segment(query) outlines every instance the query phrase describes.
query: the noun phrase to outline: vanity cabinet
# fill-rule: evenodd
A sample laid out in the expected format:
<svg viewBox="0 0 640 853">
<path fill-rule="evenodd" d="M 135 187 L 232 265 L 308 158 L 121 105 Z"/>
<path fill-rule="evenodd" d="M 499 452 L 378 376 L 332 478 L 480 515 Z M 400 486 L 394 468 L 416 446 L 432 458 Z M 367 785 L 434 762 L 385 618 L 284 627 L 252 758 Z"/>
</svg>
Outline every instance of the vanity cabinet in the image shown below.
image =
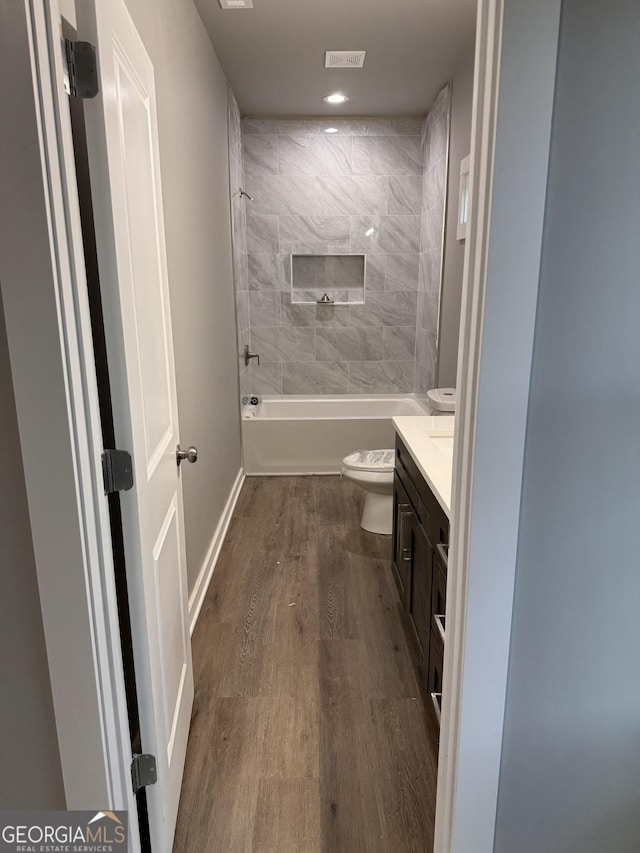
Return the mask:
<svg viewBox="0 0 640 853">
<path fill-rule="evenodd" d="M 446 610 L 447 563 L 449 538 L 449 520 L 411 456 L 401 438 L 397 436 L 396 445 L 394 487 L 393 569 L 402 604 L 407 614 L 421 652 L 420 674 L 431 701 L 436 719 L 439 725 Z"/>
</svg>

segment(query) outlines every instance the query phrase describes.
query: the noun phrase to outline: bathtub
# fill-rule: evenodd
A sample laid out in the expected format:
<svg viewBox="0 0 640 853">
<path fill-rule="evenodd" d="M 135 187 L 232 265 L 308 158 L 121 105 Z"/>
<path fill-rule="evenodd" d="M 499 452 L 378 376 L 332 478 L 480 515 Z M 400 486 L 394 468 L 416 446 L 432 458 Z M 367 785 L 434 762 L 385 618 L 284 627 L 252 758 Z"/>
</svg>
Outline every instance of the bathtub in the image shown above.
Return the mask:
<svg viewBox="0 0 640 853">
<path fill-rule="evenodd" d="M 242 430 L 245 473 L 249 475 L 335 474 L 340 472 L 342 458 L 355 449 L 373 449 L 394 447 L 393 417 L 403 415 L 428 415 L 429 410 L 426 404 L 412 395 L 392 395 L 324 397 L 290 395 L 285 397 L 265 396 L 258 405 L 245 405 L 242 415 Z"/>
</svg>

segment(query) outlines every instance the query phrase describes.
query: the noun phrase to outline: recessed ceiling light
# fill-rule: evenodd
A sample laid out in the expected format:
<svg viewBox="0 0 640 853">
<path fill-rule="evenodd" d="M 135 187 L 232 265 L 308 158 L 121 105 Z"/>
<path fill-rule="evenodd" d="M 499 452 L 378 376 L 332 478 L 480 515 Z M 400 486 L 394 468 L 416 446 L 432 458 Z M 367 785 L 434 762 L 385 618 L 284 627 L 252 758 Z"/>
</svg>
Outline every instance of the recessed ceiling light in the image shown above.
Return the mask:
<svg viewBox="0 0 640 853">
<path fill-rule="evenodd" d="M 219 0 L 220 5 L 222 9 L 252 9 L 253 5 L 252 0 Z"/>
<path fill-rule="evenodd" d="M 324 97 L 323 100 L 328 103 L 333 104 L 340 104 L 344 103 L 349 100 L 347 96 L 341 93 L 334 93 Z"/>
<path fill-rule="evenodd" d="M 327 127 L 329 128 L 325 128 L 324 131 L 326 133 L 336 133 L 338 132 L 338 128 L 332 127 Z"/>
</svg>

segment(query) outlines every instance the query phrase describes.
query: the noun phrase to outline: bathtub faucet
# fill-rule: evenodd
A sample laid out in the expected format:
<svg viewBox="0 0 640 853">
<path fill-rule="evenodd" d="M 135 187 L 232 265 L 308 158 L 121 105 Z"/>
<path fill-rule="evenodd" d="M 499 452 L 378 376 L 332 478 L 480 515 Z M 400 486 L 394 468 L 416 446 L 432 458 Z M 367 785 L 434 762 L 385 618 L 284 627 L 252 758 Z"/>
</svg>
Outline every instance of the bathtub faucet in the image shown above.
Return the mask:
<svg viewBox="0 0 640 853">
<path fill-rule="evenodd" d="M 250 352 L 249 346 L 245 344 L 244 351 L 244 355 L 245 365 L 248 366 L 251 359 L 257 359 L 258 367 L 260 364 L 260 358 L 259 354 Z"/>
</svg>

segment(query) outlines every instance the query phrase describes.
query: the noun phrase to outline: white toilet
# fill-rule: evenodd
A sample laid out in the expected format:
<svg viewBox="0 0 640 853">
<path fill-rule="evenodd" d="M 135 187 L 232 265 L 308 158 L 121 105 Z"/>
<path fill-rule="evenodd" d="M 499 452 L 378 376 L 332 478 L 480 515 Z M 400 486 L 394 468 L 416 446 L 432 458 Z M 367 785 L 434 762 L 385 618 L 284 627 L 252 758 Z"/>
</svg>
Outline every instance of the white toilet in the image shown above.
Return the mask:
<svg viewBox="0 0 640 853">
<path fill-rule="evenodd" d="M 391 535 L 393 526 L 393 490 L 395 459 L 395 452 L 392 448 L 380 450 L 357 450 L 345 457 L 342 463 L 342 475 L 360 486 L 367 491 L 361 526 L 366 531 L 379 534 Z M 427 395 L 428 403 L 433 415 L 453 415 L 456 407 L 456 388 L 439 388 L 428 390 Z"/>
<path fill-rule="evenodd" d="M 360 527 L 369 532 L 388 535 L 392 534 L 393 514 L 393 487 L 395 460 L 395 453 L 393 449 L 383 449 L 381 450 L 357 450 L 345 457 L 342 464 L 342 475 L 365 489 L 367 494 Z"/>
</svg>

